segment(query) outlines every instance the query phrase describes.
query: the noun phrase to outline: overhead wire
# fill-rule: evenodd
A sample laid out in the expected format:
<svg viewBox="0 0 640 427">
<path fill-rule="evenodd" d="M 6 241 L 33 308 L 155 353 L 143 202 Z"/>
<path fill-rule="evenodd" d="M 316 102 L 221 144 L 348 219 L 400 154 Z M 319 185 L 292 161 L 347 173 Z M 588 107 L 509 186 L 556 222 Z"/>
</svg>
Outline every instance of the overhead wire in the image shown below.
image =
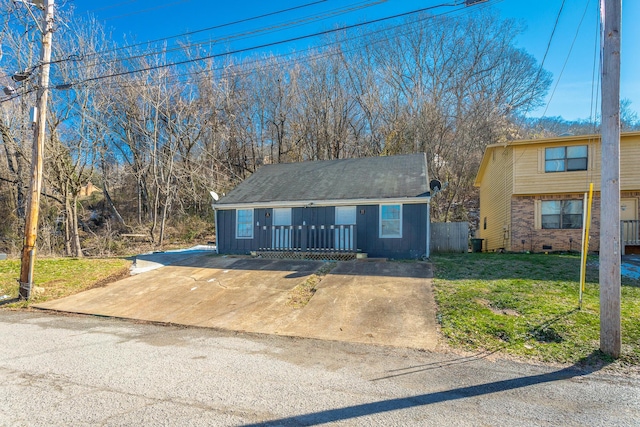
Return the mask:
<svg viewBox="0 0 640 427">
<path fill-rule="evenodd" d="M 191 31 L 175 35 L 144 42 L 124 46 L 112 49 L 82 55 L 83 59 L 90 58 L 96 56 L 103 56 L 96 61 L 100 63 L 105 63 L 105 59 L 103 55 L 107 53 L 116 52 L 125 49 L 155 43 L 162 41 L 167 41 L 176 38 L 183 37 L 202 32 L 226 27 L 265 18 L 311 6 L 328 1 L 326 0 L 317 0 L 312 2 L 308 3 L 255 16 L 198 30 Z M 147 55 L 141 55 L 137 57 L 150 56 L 157 54 L 167 53 L 166 48 L 164 51 L 152 52 Z M 116 61 L 121 60 L 128 60 L 137 58 L 135 57 L 126 57 L 122 59 L 115 59 Z M 189 46 L 181 46 L 175 49 L 182 49 Z M 90 67 L 96 64 L 87 64 L 86 67 Z M 382 1 L 388 1 L 386 0 L 378 0 L 378 3 Z M 0 76 L 1 77 L 8 77 L 9 75 Z M 204 41 L 205 44 L 210 42 Z M 365 0 L 370 2 L 371 0 Z"/>
<path fill-rule="evenodd" d="M 86 57 L 97 56 L 145 45 L 149 45 L 154 43 L 166 41 L 177 38 L 184 37 L 208 31 L 210 31 L 235 25 L 253 21 L 304 8 L 328 1 L 326 0 L 318 0 L 312 2 L 263 14 L 226 23 L 220 24 L 197 30 L 189 31 L 174 35 L 136 43 L 127 45 L 104 51 L 97 52 L 86 55 Z"/>
<path fill-rule="evenodd" d="M 583 22 L 589 8 L 590 0 L 588 0 L 585 6 L 583 13 L 579 22 L 573 39 L 562 67 L 555 84 L 550 95 L 548 99 L 547 104 L 542 115 L 544 117 L 550 105 L 556 90 L 562 78 L 564 71 L 569 60 Z"/>
<path fill-rule="evenodd" d="M 408 16 L 423 12 L 443 6 L 443 5 L 437 5 L 380 18 L 336 28 L 303 35 L 290 38 L 237 49 L 222 53 L 218 53 L 206 55 L 200 57 L 167 63 L 104 75 L 87 78 L 76 82 L 69 82 L 74 85 L 111 78 L 164 68 L 176 66 L 226 56 L 234 55 L 251 51 L 258 50 L 283 44 L 290 43 L 335 33 L 372 24 Z M 451 6 L 456 4 L 446 4 L 444 6 Z"/>
<path fill-rule="evenodd" d="M 236 41 L 256 36 L 260 34 L 266 34 L 283 30 L 289 28 L 294 28 L 309 23 L 331 18 L 339 15 L 348 13 L 388 1 L 386 0 L 368 0 L 358 3 L 354 7 L 333 9 L 322 14 L 304 17 L 291 21 L 229 35 L 223 36 L 217 39 L 209 39 L 182 44 L 171 48 L 163 47 L 160 50 L 143 52 L 139 54 L 135 54 L 118 58 L 108 59 L 101 57 L 94 62 L 77 67 L 77 69 L 89 67 L 99 64 L 122 62 L 151 56 L 164 55 L 177 51 L 184 51 L 188 49 L 225 42 Z M 153 43 L 196 33 L 210 29 L 198 30 L 167 38 L 158 39 L 148 43 Z M 221 28 L 241 22 L 246 20 L 243 20 L 217 26 Z M 251 20 L 260 18 L 267 15 L 261 15 L 254 18 L 248 18 Z M 131 45 L 128 46 L 141 46 L 148 42 Z M 90 57 L 98 55 L 99 53 L 86 55 L 86 57 Z M 125 47 L 112 50 L 113 52 L 123 50 Z"/>
<path fill-rule="evenodd" d="M 223 65 L 219 67 L 202 70 L 186 72 L 187 73 L 172 76 L 173 78 L 188 77 L 193 77 L 186 80 L 181 80 L 181 84 L 200 80 L 199 74 L 209 74 L 218 71 L 225 71 L 225 73 L 216 77 L 223 78 L 231 76 L 246 76 L 261 69 L 274 68 L 278 67 L 281 68 L 291 63 L 303 63 L 313 60 L 320 59 L 359 49 L 359 45 L 349 49 L 340 48 L 340 49 L 327 52 L 328 47 L 339 46 L 344 43 L 344 39 L 333 42 L 307 48 L 294 54 L 286 53 L 275 55 L 271 55 L 265 58 L 254 59 L 248 62 L 243 62 L 236 65 Z M 380 29 L 352 37 L 348 40 L 352 41 L 359 38 L 370 37 L 376 34 L 391 31 L 406 26 L 402 23 L 395 26 L 386 26 Z M 466 10 L 464 9 L 457 9 L 455 10 L 446 12 L 417 19 L 416 22 L 420 22 L 441 16 L 451 14 Z M 107 83 L 102 84 L 103 87 L 129 87 L 126 83 L 119 82 Z M 150 83 L 131 82 L 130 86 L 149 86 L 154 84 Z M 382 42 L 386 39 L 379 38 L 369 42 L 369 45 L 374 45 Z M 286 60 L 278 62 L 268 62 L 275 58 L 287 58 Z M 317 49 L 319 53 L 311 55 L 309 53 Z M 413 30 L 410 29 L 400 34 L 405 34 Z M 467 8 L 465 13 L 472 13 Z M 255 65 L 252 69 L 250 65 Z M 208 75 L 203 78 L 208 78 Z"/>
<path fill-rule="evenodd" d="M 602 62 L 597 60 L 600 58 L 600 38 L 601 14 L 597 14 L 598 19 L 596 19 L 594 43 L 594 58 L 592 70 L 592 86 L 591 95 L 590 118 L 592 125 L 592 133 L 595 133 L 596 129 L 597 115 L 597 102 L 599 98 L 600 82 L 600 78 L 601 74 L 598 66 L 602 67 Z"/>
<path fill-rule="evenodd" d="M 407 12 L 363 22 L 330 30 L 323 31 L 267 44 L 240 49 L 236 51 L 214 54 L 182 61 L 134 70 L 86 79 L 74 82 L 76 86 L 81 84 L 113 77 L 131 74 L 179 65 L 189 63 L 202 61 L 216 57 L 229 56 L 239 52 L 245 52 L 279 44 L 287 43 L 293 40 L 298 40 L 336 32 L 372 24 L 400 17 L 403 17 L 412 15 L 442 6 L 443 5 L 436 5 Z M 464 7 L 450 11 L 428 16 L 427 19 L 447 14 L 452 14 L 464 10 Z M 487 3 L 474 9 L 490 7 L 490 3 L 497 3 L 504 0 L 490 0 Z M 217 69 L 199 71 L 199 73 L 212 72 L 217 71 Z M 325 54 L 314 55 L 313 59 L 329 55 Z M 385 27 L 377 31 L 386 31 L 393 27 Z M 251 73 L 256 69 L 252 70 L 244 71 L 244 74 Z M 185 73 L 186 77 L 194 74 L 192 73 Z M 472 9 L 466 9 L 468 13 L 472 13 Z M 315 46 L 307 50 L 319 49 Z M 11 99 L 5 99 L 1 101 L 2 103 Z M 282 56 L 287 56 L 290 54 L 282 54 Z M 340 43 L 335 41 L 333 44 Z M 140 82 L 135 84 L 139 86 Z M 121 84 L 117 83 L 121 88 Z M 283 63 L 278 63 L 277 66 Z M 366 34 L 361 36 L 368 36 Z M 259 63 L 262 61 L 255 61 Z"/>
<path fill-rule="evenodd" d="M 544 69 L 544 65 L 552 43 L 556 30 L 558 26 L 561 15 L 565 5 L 566 0 L 562 0 L 562 2 L 554 23 L 550 37 L 538 71 L 532 90 L 534 90 Z M 524 117 L 526 118 L 529 112 L 530 104 L 526 111 L 525 109 Z"/>
</svg>

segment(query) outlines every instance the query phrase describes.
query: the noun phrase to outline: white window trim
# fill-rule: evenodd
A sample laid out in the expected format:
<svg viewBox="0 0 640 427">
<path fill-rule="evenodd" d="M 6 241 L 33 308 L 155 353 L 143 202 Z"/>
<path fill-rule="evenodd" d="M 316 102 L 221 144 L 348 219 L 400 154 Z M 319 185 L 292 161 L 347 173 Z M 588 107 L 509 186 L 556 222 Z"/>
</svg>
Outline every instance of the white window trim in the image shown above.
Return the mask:
<svg viewBox="0 0 640 427">
<path fill-rule="evenodd" d="M 254 219 L 254 209 L 236 209 L 236 213 L 235 234 L 235 238 L 238 239 L 253 239 L 254 235 L 254 229 L 253 225 Z M 239 237 L 238 234 L 238 226 L 239 222 L 238 221 L 239 211 L 251 211 L 251 232 L 250 236 L 245 236 Z"/>
<path fill-rule="evenodd" d="M 356 206 L 336 206 L 335 209 L 335 225 L 355 225 L 356 223 L 357 217 L 357 213 Z M 338 222 L 338 211 L 347 211 L 348 209 L 351 217 L 352 217 L 353 221 L 351 222 L 346 223 L 342 223 Z"/>
<path fill-rule="evenodd" d="M 274 208 L 272 214 L 273 215 L 272 220 L 272 225 L 275 226 L 291 226 L 292 224 L 292 208 Z M 279 216 L 275 214 L 277 210 L 284 214 L 287 210 L 288 212 L 288 223 L 284 224 L 277 224 L 275 219 Z"/>
<path fill-rule="evenodd" d="M 403 204 L 398 204 L 392 203 L 394 204 L 383 204 L 379 205 L 379 238 L 383 239 L 390 238 L 402 238 L 403 224 Z M 382 235 L 382 206 L 400 206 L 399 219 L 399 234 L 393 235 Z"/>
</svg>

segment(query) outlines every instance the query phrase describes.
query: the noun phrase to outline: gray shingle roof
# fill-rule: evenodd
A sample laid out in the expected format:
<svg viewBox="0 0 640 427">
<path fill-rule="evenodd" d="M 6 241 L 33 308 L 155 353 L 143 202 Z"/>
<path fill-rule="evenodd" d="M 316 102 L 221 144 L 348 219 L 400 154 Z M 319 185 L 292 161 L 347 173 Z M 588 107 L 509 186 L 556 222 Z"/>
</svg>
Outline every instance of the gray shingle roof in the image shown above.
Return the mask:
<svg viewBox="0 0 640 427">
<path fill-rule="evenodd" d="M 302 162 L 296 163 L 265 165 L 221 199 L 217 205 L 287 201 L 371 199 L 397 198 L 423 196 L 429 191 L 429 184 L 425 153 L 421 154 Z"/>
</svg>

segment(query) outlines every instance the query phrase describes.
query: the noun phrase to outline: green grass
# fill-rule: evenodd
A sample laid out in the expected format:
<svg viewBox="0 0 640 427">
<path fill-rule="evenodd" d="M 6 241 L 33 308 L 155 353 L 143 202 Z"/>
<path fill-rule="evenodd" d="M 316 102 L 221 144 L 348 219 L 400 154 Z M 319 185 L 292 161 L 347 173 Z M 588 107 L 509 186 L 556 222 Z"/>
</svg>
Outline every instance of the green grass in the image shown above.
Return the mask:
<svg viewBox="0 0 640 427">
<path fill-rule="evenodd" d="M 583 298 L 582 308 L 578 310 L 580 257 L 576 255 L 510 254 L 474 254 L 437 255 L 433 257 L 435 272 L 434 286 L 439 309 L 438 316 L 442 332 L 451 346 L 474 351 L 496 351 L 516 356 L 548 362 L 577 363 L 594 358 L 607 361 L 607 357 L 599 353 L 599 294 L 597 257 L 589 257 L 586 288 Z M 640 282 L 623 277 L 621 293 L 622 333 L 622 363 L 640 365 Z"/>
<path fill-rule="evenodd" d="M 127 275 L 130 262 L 126 260 L 117 258 L 108 259 L 42 258 L 36 260 L 34 267 L 34 285 L 29 303 L 37 303 L 66 296 L 116 280 Z M 0 262 L 0 298 L 0 303 L 17 298 L 19 289 L 18 280 L 20 273 L 20 260 L 6 260 Z M 18 302 L 10 304 L 5 304 L 4 307 L 13 308 L 28 306 L 27 302 Z"/>
</svg>

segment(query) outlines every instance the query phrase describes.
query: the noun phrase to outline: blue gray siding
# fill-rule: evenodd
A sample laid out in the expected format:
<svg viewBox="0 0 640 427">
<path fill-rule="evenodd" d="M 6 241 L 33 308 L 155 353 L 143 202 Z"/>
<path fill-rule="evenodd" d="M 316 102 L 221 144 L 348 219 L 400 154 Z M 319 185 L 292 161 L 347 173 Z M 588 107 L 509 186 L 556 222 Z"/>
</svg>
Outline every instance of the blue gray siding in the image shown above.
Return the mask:
<svg viewBox="0 0 640 427">
<path fill-rule="evenodd" d="M 357 249 L 371 257 L 382 257 L 400 259 L 412 259 L 419 258 L 426 253 L 427 204 L 411 204 L 403 205 L 402 218 L 403 229 L 401 238 L 379 238 L 379 205 L 358 205 L 356 211 L 357 239 Z M 258 249 L 256 223 L 260 226 L 272 226 L 272 209 L 268 208 L 254 209 L 254 239 L 235 239 L 236 215 L 234 210 L 218 210 L 218 251 L 222 254 L 247 254 Z M 301 207 L 292 209 L 292 225 L 333 225 L 335 221 L 335 207 Z"/>
</svg>

